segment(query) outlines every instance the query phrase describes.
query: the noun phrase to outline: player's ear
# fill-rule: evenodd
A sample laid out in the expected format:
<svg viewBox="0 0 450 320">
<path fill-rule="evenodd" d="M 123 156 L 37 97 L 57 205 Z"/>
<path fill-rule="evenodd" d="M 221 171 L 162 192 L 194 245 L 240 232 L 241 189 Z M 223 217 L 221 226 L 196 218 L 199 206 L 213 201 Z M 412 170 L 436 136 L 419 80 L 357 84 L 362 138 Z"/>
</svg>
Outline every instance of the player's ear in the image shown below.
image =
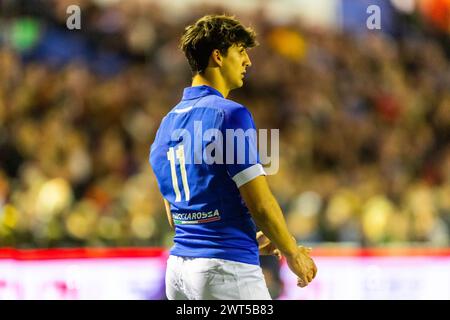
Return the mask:
<svg viewBox="0 0 450 320">
<path fill-rule="evenodd" d="M 223 59 L 222 55 L 218 49 L 214 49 L 211 54 L 211 59 L 213 63 L 214 66 L 217 66 L 221 67 L 222 65 Z"/>
</svg>

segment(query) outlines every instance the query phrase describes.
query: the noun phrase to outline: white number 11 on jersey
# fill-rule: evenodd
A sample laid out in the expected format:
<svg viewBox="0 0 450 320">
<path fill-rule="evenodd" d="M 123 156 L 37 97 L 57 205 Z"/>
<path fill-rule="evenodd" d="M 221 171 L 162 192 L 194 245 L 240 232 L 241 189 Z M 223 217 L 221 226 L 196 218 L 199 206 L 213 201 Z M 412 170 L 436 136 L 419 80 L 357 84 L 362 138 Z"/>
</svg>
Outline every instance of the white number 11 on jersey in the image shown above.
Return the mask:
<svg viewBox="0 0 450 320">
<path fill-rule="evenodd" d="M 167 157 L 170 162 L 171 173 L 172 181 L 172 185 L 176 196 L 175 198 L 175 202 L 181 202 L 181 194 L 179 189 L 177 176 L 175 162 L 175 155 L 179 161 L 180 168 L 182 180 L 185 195 L 185 199 L 187 202 L 190 198 L 190 192 L 188 183 L 187 179 L 187 175 L 185 165 L 184 145 L 180 145 L 176 151 L 175 151 L 173 147 L 170 147 L 167 153 Z"/>
</svg>

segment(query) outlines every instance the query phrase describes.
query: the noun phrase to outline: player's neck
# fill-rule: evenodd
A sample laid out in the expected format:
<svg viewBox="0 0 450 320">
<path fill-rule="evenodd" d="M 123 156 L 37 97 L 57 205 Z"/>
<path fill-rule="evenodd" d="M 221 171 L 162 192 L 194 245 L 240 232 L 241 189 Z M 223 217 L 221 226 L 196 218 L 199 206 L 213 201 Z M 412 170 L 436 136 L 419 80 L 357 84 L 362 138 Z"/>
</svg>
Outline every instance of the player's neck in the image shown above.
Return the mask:
<svg viewBox="0 0 450 320">
<path fill-rule="evenodd" d="M 197 74 L 193 77 L 192 82 L 192 86 L 197 86 L 206 85 L 211 87 L 215 89 L 220 92 L 223 96 L 225 99 L 228 95 L 230 90 L 226 84 L 223 78 L 207 69 L 203 75 Z"/>
</svg>

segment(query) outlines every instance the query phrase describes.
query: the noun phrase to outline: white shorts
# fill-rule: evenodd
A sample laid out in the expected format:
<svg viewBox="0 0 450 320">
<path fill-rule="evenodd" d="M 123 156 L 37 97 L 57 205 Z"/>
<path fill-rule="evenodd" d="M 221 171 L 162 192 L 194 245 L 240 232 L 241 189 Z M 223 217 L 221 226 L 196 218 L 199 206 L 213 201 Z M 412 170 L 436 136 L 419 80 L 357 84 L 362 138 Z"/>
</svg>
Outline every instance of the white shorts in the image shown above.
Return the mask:
<svg viewBox="0 0 450 320">
<path fill-rule="evenodd" d="M 169 300 L 271 300 L 271 298 L 260 266 L 243 263 L 227 260 L 212 258 L 194 258 L 173 256 L 171 255 L 167 261 L 166 278 L 166 295 Z"/>
</svg>

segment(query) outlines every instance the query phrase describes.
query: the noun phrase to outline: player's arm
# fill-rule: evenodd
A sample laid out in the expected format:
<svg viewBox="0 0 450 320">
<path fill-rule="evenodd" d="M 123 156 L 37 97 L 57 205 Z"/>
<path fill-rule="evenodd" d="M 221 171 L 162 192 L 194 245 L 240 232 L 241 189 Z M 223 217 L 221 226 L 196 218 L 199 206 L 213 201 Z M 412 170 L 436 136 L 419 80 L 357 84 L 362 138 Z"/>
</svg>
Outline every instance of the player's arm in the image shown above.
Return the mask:
<svg viewBox="0 0 450 320">
<path fill-rule="evenodd" d="M 312 279 L 315 275 L 316 270 L 315 265 L 309 255 L 308 249 L 301 247 L 297 247 L 296 241 L 289 232 L 280 207 L 271 192 L 267 183 L 264 170 L 259 162 L 256 141 L 249 136 L 245 136 L 244 142 L 239 144 L 234 144 L 234 149 L 232 163 L 227 162 L 227 172 L 236 184 L 249 210 L 257 225 L 263 232 L 277 247 L 285 257 L 289 267 L 300 279 L 299 286 L 306 286 Z M 237 108 L 231 106 L 225 114 L 222 127 L 224 131 L 224 135 L 227 136 L 226 129 L 238 130 L 257 130 L 250 113 L 245 107 Z M 247 160 L 245 164 L 240 163 L 237 157 L 238 154 Z M 230 155 L 225 147 L 224 154 Z"/>
<path fill-rule="evenodd" d="M 171 213 L 170 206 L 169 202 L 165 199 L 163 198 L 164 203 L 165 207 L 166 215 L 170 226 L 174 229 L 174 226 L 173 217 Z"/>
<path fill-rule="evenodd" d="M 240 186 L 239 190 L 256 224 L 263 232 L 276 246 L 286 258 L 290 268 L 299 278 L 299 285 L 302 287 L 306 286 L 315 276 L 317 269 L 309 254 L 310 250 L 302 246 L 298 247 L 294 238 L 290 233 L 280 207 L 277 201 L 270 190 L 265 176 L 261 175 Z"/>
</svg>

